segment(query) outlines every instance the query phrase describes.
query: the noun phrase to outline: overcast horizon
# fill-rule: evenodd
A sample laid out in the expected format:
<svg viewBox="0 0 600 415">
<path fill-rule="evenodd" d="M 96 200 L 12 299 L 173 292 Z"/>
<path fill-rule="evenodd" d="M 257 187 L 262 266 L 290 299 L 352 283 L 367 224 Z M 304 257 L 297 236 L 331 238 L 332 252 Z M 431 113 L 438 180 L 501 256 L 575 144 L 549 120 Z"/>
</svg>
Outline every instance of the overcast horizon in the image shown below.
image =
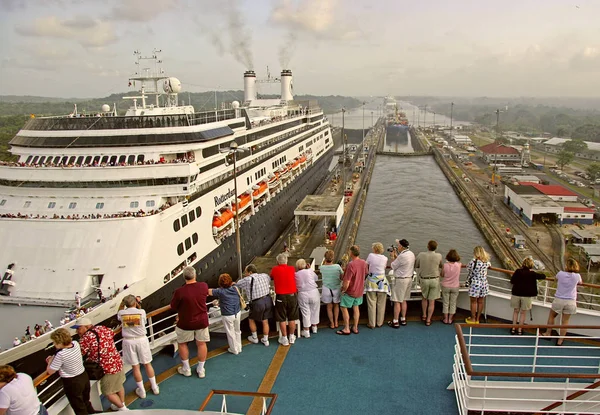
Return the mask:
<svg viewBox="0 0 600 415">
<path fill-rule="evenodd" d="M 0 0 L 0 33 L 4 41 L 0 44 L 0 95 L 25 95 L 72 98 L 102 97 L 127 90 L 127 80 L 135 70 L 133 50 L 139 50 L 144 55 L 151 55 L 153 48 L 162 49 L 161 56 L 166 73 L 181 80 L 184 91 L 243 90 L 243 72 L 251 67 L 264 79 L 268 65 L 272 76 L 278 76 L 283 67 L 293 70 L 295 94 L 367 96 L 560 97 L 597 98 L 600 94 L 598 75 L 600 68 L 600 2 L 591 0 L 531 0 L 509 1 L 502 4 L 469 0 L 415 2 L 386 0 L 376 2 L 328 0 L 109 0 L 101 2 L 85 0 Z M 262 85 L 261 93 L 276 93 L 279 89 Z"/>
</svg>

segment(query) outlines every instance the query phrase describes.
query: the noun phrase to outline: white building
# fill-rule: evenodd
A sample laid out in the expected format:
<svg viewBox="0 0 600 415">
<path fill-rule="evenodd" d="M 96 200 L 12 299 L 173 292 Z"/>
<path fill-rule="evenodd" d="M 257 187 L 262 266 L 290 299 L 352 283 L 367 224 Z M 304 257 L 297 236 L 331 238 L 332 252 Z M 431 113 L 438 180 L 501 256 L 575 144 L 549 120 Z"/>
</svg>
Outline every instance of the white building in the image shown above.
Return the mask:
<svg viewBox="0 0 600 415">
<path fill-rule="evenodd" d="M 587 149 L 581 152 L 576 153 L 575 156 L 581 158 L 592 160 L 600 160 L 600 143 L 584 141 L 587 145 Z M 566 142 L 571 140 L 569 139 L 555 137 L 550 139 L 542 144 L 543 147 L 546 152 L 555 153 L 559 153 L 562 149 L 562 145 Z"/>
<path fill-rule="evenodd" d="M 526 224 L 531 225 L 535 222 L 558 224 L 594 224 L 594 210 L 582 204 L 577 201 L 577 194 L 561 186 L 555 185 L 545 185 L 528 182 L 521 182 L 517 184 L 509 184 L 505 185 L 504 201 Z"/>
</svg>

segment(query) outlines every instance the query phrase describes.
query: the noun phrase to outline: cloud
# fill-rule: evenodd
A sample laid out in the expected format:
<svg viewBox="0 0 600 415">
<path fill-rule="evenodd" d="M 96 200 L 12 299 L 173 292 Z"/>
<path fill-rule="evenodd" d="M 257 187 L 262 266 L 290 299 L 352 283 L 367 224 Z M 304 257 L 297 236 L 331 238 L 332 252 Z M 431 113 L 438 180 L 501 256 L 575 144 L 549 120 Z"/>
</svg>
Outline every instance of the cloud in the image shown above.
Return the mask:
<svg viewBox="0 0 600 415">
<path fill-rule="evenodd" d="M 33 23 L 15 27 L 15 32 L 23 36 L 32 37 L 57 38 L 71 40 L 85 47 L 95 47 L 104 46 L 116 42 L 117 38 L 113 27 L 111 23 L 80 16 L 73 19 L 66 19 L 62 20 L 54 16 L 48 16 L 36 19 Z"/>
<path fill-rule="evenodd" d="M 163 13 L 178 8 L 180 4 L 179 0 L 126 0 L 113 7 L 109 14 L 109 19 L 139 22 L 147 22 L 152 20 Z"/>
<path fill-rule="evenodd" d="M 0 0 L 0 9 L 10 12 L 21 10 L 25 9 L 27 5 L 25 0 Z"/>
<path fill-rule="evenodd" d="M 591 46 L 586 46 L 581 50 L 577 53 L 572 56 L 569 62 L 569 67 L 575 71 L 592 72 L 596 72 L 600 71 L 600 48 Z"/>
<path fill-rule="evenodd" d="M 317 38 L 322 39 L 351 40 L 358 38 L 362 33 L 359 29 L 351 29 L 359 26 L 353 23 L 352 18 L 348 21 L 349 16 L 344 15 L 340 0 L 283 0 L 272 9 L 269 19 L 271 22 L 287 28 L 293 32 L 299 32 L 312 35 Z"/>
<path fill-rule="evenodd" d="M 206 12 L 193 17 L 193 20 L 199 33 L 208 38 L 219 54 L 229 53 L 240 63 L 247 69 L 253 69 L 252 33 L 248 26 L 245 18 L 245 14 L 240 8 L 239 2 L 235 0 L 220 0 L 218 1 L 205 2 Z M 227 37 L 229 42 L 226 44 Z"/>
</svg>

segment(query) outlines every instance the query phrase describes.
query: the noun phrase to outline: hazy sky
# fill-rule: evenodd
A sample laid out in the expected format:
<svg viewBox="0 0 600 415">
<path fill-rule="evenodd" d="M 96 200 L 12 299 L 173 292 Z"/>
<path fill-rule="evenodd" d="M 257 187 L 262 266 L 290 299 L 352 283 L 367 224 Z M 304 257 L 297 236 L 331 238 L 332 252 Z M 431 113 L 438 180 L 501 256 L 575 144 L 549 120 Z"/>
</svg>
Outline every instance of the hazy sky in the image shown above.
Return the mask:
<svg viewBox="0 0 600 415">
<path fill-rule="evenodd" d="M 426 0 L 128 0 L 0 0 L 0 94 L 76 97 L 100 97 L 127 90 L 127 79 L 135 70 L 133 51 L 137 49 L 149 56 L 153 48 L 162 49 L 163 66 L 167 73 L 180 79 L 185 90 L 197 92 L 218 89 L 243 89 L 243 71 L 251 65 L 260 77 L 266 76 L 266 66 L 276 76 L 284 64 L 294 71 L 295 93 L 355 95 L 386 95 L 545 96 L 600 96 L 600 0 Z"/>
</svg>

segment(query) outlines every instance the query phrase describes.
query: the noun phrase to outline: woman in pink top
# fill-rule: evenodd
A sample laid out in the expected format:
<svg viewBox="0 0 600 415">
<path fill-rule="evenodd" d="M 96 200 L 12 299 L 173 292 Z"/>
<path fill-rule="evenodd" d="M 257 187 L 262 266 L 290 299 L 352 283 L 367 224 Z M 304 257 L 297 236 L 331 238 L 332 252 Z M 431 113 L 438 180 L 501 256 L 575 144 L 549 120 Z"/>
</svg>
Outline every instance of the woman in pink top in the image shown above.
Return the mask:
<svg viewBox="0 0 600 415">
<path fill-rule="evenodd" d="M 444 324 L 453 324 L 453 317 L 456 311 L 456 305 L 459 292 L 459 281 L 461 266 L 459 253 L 455 249 L 451 249 L 446 256 L 447 262 L 444 263 L 441 273 L 442 280 L 441 283 L 442 289 L 443 311 L 444 316 L 443 321 Z"/>
</svg>

